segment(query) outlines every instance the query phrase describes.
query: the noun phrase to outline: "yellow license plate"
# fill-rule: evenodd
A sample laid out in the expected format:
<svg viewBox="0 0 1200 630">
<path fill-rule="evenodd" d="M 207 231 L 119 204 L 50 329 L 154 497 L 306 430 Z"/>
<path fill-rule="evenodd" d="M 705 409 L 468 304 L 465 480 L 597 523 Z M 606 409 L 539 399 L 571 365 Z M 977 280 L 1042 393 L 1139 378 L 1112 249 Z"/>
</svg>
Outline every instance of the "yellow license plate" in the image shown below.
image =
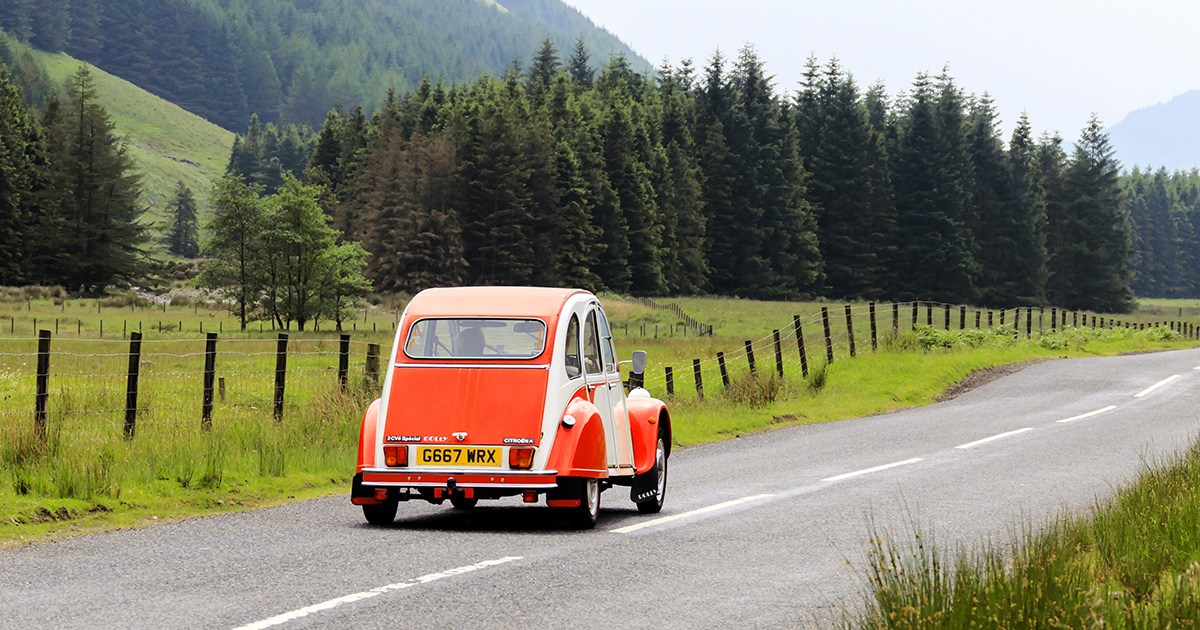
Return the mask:
<svg viewBox="0 0 1200 630">
<path fill-rule="evenodd" d="M 421 466 L 501 466 L 502 448 L 494 447 L 433 447 L 423 446 L 418 448 L 417 459 L 417 464 Z"/>
</svg>

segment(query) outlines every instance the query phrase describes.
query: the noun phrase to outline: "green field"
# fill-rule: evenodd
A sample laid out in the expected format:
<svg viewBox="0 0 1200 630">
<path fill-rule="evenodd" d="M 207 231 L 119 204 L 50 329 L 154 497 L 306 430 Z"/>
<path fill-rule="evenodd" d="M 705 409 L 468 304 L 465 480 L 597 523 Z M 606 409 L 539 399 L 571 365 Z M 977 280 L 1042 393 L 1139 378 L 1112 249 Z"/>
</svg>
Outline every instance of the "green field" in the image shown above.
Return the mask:
<svg viewBox="0 0 1200 630">
<path fill-rule="evenodd" d="M 282 423 L 273 418 L 276 333 L 256 322 L 243 334 L 227 308 L 177 300 L 174 307 L 124 295 L 95 300 L 66 299 L 52 290 L 0 290 L 0 395 L 6 403 L 0 414 L 0 544 L 17 544 L 51 534 L 134 525 L 348 491 L 361 412 L 379 390 L 365 375 L 367 344 L 380 344 L 386 357 L 403 300 L 393 299 L 366 306 L 344 327 L 351 336 L 348 388 L 337 386 L 338 333 L 325 321 L 319 331 L 290 332 L 287 389 Z M 914 332 L 908 306 L 892 331 L 891 305 L 877 307 L 877 350 L 871 350 L 868 304 L 852 304 L 857 356 L 851 359 L 843 305 L 707 299 L 676 299 L 687 314 L 714 327 L 711 338 L 679 326 L 678 314 L 633 300 L 604 295 L 621 357 L 642 348 L 651 354 L 645 382 L 654 395 L 669 399 L 675 421 L 675 440 L 681 447 L 796 423 L 831 421 L 931 403 L 939 393 L 974 371 L 1022 360 L 1191 347 L 1162 328 L 1147 331 L 1070 329 L 1051 333 L 1048 310 L 1029 341 L 1013 332 L 1011 310 L 1000 332 L 977 331 L 970 310 L 966 330 L 958 330 L 956 310 L 949 331 L 942 331 L 945 309 L 933 309 L 934 328 L 923 326 L 930 314 L 923 306 Z M 37 440 L 33 424 L 37 329 L 52 330 L 47 441 Z M 136 434 L 132 440 L 122 439 L 130 332 L 140 329 L 143 335 Z M 202 331 L 219 333 L 214 375 L 223 392 L 214 392 L 211 432 L 201 429 L 204 353 Z M 835 361 L 826 366 L 820 306 L 831 308 Z M 800 315 L 809 359 L 809 379 L 802 378 L 792 316 Z M 780 328 L 784 378 L 776 377 L 773 331 Z M 691 359 L 701 359 L 705 398 L 696 395 Z M 753 342 L 758 374 L 751 376 L 744 341 Z M 724 388 L 716 353 L 725 352 L 730 388 Z M 675 368 L 674 396 L 668 394 L 665 367 Z"/>
<path fill-rule="evenodd" d="M 196 194 L 202 223 L 212 214 L 208 197 L 212 182 L 224 175 L 235 135 L 211 123 L 98 68 L 93 68 L 92 72 L 100 102 L 112 118 L 117 131 L 125 140 L 141 177 L 143 189 L 142 201 L 149 209 L 146 221 L 162 223 L 165 219 L 165 209 L 173 199 L 177 182 L 182 181 Z M 55 83 L 63 86 L 82 63 L 67 55 L 34 51 L 35 57 Z"/>
</svg>

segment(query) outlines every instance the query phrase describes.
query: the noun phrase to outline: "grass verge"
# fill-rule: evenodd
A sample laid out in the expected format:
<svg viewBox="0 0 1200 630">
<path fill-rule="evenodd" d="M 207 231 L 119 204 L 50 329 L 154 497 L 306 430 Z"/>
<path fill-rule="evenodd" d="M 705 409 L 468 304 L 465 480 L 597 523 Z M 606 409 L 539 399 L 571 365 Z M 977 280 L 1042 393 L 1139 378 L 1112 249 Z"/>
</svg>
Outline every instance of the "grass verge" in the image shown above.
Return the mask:
<svg viewBox="0 0 1200 630">
<path fill-rule="evenodd" d="M 1134 486 L 1118 490 L 1112 498 L 1098 503 L 1089 517 L 1065 515 L 1036 533 L 1029 527 L 1008 547 L 989 546 L 975 552 L 948 553 L 916 532 L 907 543 L 887 534 L 872 535 L 869 556 L 873 592 L 861 617 L 844 621 L 841 627 L 858 629 L 1075 628 L 1149 629 L 1197 627 L 1200 622 L 1200 463 L 1200 447 L 1196 445 L 1176 464 L 1153 463 Z"/>
</svg>

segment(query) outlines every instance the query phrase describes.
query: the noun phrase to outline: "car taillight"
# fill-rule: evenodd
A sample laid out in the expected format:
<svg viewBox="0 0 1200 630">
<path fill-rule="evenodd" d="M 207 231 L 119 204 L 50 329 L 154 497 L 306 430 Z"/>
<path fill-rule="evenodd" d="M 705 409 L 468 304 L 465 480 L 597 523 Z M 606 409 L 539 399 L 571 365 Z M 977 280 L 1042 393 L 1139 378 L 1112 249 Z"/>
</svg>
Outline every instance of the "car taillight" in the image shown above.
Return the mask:
<svg viewBox="0 0 1200 630">
<path fill-rule="evenodd" d="M 527 469 L 531 468 L 535 449 L 532 447 L 514 447 L 509 449 L 509 465 L 511 469 Z"/>
<path fill-rule="evenodd" d="M 383 449 L 384 450 L 385 462 L 388 467 L 407 467 L 407 452 L 408 450 L 406 446 L 384 446 Z"/>
</svg>

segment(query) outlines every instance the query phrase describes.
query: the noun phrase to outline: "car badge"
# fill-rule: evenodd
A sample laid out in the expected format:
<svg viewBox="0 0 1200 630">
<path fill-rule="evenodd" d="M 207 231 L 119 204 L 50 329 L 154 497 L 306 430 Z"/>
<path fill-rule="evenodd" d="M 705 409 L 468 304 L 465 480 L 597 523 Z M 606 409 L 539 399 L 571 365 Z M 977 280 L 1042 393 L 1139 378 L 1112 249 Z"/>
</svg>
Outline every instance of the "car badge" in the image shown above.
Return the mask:
<svg viewBox="0 0 1200 630">
<path fill-rule="evenodd" d="M 460 442 L 464 441 L 468 434 L 465 432 L 455 432 L 451 434 Z"/>
</svg>

